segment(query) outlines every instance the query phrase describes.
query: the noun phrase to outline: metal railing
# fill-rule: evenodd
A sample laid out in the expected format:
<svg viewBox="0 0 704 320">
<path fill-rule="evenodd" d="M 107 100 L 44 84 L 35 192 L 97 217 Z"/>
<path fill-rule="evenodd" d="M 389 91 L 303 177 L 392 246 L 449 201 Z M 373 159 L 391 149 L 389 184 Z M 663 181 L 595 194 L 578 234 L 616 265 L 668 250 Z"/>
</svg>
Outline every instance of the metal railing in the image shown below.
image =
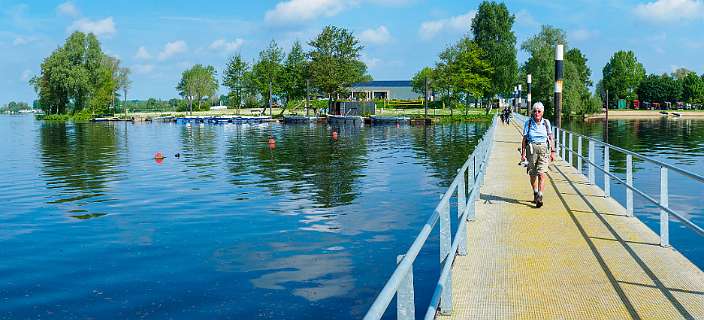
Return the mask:
<svg viewBox="0 0 704 320">
<path fill-rule="evenodd" d="M 438 309 L 443 314 L 450 314 L 452 307 L 452 266 L 454 259 L 457 254 L 464 256 L 467 252 L 466 221 L 474 217 L 475 213 L 474 202 L 479 196 L 487 166 L 489 154 L 493 144 L 493 139 L 498 120 L 494 117 L 492 124 L 462 167 L 458 171 L 457 175 L 406 253 L 397 257 L 397 267 L 365 315 L 364 320 L 381 319 L 393 298 L 397 295 L 397 319 L 406 320 L 415 319 L 415 304 L 414 300 L 415 292 L 413 284 L 413 265 L 418 255 L 438 221 L 440 222 L 440 241 L 439 245 L 441 272 L 434 292 L 424 318 L 433 320 Z M 452 238 L 451 231 L 450 201 L 456 192 L 458 224 L 456 234 Z M 472 183 L 467 187 L 468 182 Z"/>
<path fill-rule="evenodd" d="M 603 190 L 606 197 L 611 197 L 611 178 L 622 184 L 626 187 L 626 209 L 629 216 L 634 217 L 634 205 L 633 196 L 634 192 L 656 206 L 660 209 L 660 245 L 666 247 L 670 246 L 669 237 L 669 227 L 670 215 L 678 220 L 701 236 L 704 236 L 704 229 L 669 207 L 669 194 L 668 173 L 672 171 L 699 182 L 704 183 L 704 177 L 689 171 L 637 153 L 604 142 L 599 140 L 560 128 L 553 127 L 556 151 L 564 161 L 569 161 L 570 165 L 574 166 L 573 155 L 577 158 L 576 169 L 583 175 L 582 167 L 584 161 L 588 166 L 588 179 L 591 184 L 597 186 L 595 168 L 604 174 L 604 185 Z M 633 185 L 633 158 L 657 165 L 660 170 L 660 194 L 658 201 Z M 611 149 L 626 155 L 626 181 L 610 172 L 610 157 Z M 599 166 L 596 162 L 596 145 L 603 145 L 603 166 Z M 522 115 L 515 114 L 516 122 L 525 122 L 528 118 Z M 583 155 L 583 139 L 588 142 L 587 156 Z M 577 140 L 577 150 L 572 146 L 575 136 Z"/>
</svg>

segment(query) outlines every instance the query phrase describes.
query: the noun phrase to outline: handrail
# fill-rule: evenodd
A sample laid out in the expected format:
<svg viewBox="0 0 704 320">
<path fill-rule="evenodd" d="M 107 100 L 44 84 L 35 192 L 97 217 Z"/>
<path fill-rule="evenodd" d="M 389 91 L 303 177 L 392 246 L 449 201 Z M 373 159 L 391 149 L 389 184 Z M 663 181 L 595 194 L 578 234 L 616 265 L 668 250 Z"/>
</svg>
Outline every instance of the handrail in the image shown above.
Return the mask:
<svg viewBox="0 0 704 320">
<path fill-rule="evenodd" d="M 498 122 L 495 116 L 492 124 L 466 161 L 460 169 L 431 215 L 423 226 L 407 252 L 400 259 L 396 268 L 365 315 L 364 320 L 381 319 L 392 299 L 397 295 L 397 318 L 402 319 L 415 319 L 415 306 L 413 301 L 414 291 L 412 280 L 413 263 L 436 224 L 440 222 L 440 261 L 442 269 L 432 300 L 425 317 L 427 319 L 434 317 L 439 306 L 441 313 L 449 313 L 452 307 L 451 300 L 451 267 L 456 254 L 466 255 L 466 231 L 464 227 L 467 219 L 472 217 L 474 213 L 474 202 L 479 195 L 479 189 L 482 184 L 488 161 L 489 153 L 493 144 L 494 133 Z M 459 223 L 454 238 L 450 233 L 450 201 L 455 193 L 457 194 L 458 216 Z M 466 180 L 465 175 L 472 180 L 472 185 L 465 191 Z M 470 175 L 470 165 L 474 166 Z"/>
<path fill-rule="evenodd" d="M 565 151 L 569 152 L 570 157 L 568 162 L 572 165 L 572 154 L 577 155 L 578 167 L 581 168 L 581 161 L 586 162 L 590 169 L 589 180 L 591 184 L 596 185 L 592 168 L 597 169 L 604 174 L 605 187 L 604 191 L 606 196 L 610 196 L 610 178 L 626 186 L 627 198 L 627 212 L 633 217 L 633 191 L 660 209 L 660 237 L 662 246 L 669 246 L 669 215 L 673 216 L 700 236 L 704 236 L 704 229 L 685 217 L 685 216 L 669 207 L 668 170 L 672 170 L 704 184 L 704 177 L 689 171 L 635 152 L 607 143 L 591 137 L 556 127 L 555 131 L 556 147 L 563 149 L 563 161 Z M 632 171 L 632 161 L 633 157 L 652 163 L 660 167 L 661 175 L 660 197 L 659 201 L 634 186 Z M 627 155 L 627 177 L 625 181 L 608 170 L 609 150 L 614 150 Z M 571 143 L 574 136 L 585 139 L 590 142 L 588 152 L 590 156 L 584 157 L 581 149 L 575 152 Z M 595 153 L 594 148 L 597 144 L 604 146 L 605 163 L 603 168 L 595 163 Z M 515 120 L 524 123 L 529 118 L 519 114 L 515 114 Z M 570 145 L 564 139 L 569 134 Z"/>
</svg>

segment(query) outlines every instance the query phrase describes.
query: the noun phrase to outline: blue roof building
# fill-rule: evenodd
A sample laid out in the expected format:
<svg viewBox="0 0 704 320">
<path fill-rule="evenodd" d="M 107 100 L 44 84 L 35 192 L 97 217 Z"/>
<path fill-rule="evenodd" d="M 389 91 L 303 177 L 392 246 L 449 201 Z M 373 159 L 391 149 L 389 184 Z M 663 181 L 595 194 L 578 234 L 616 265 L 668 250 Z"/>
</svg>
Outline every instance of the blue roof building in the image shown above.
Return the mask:
<svg viewBox="0 0 704 320">
<path fill-rule="evenodd" d="M 411 81 L 401 80 L 394 80 L 390 81 L 373 81 L 356 83 L 350 88 L 352 100 L 414 100 L 422 97 L 422 94 L 415 93 L 412 89 Z"/>
</svg>

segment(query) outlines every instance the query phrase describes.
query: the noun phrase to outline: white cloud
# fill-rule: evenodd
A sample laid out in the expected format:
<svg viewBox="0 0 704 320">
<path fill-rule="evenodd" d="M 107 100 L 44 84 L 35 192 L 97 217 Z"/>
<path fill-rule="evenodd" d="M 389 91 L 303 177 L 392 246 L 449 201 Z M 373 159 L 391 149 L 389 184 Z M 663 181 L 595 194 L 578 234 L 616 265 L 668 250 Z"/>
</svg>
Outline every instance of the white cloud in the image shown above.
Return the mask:
<svg viewBox="0 0 704 320">
<path fill-rule="evenodd" d="M 21 81 L 26 82 L 30 80 L 32 76 L 32 71 L 27 69 L 23 71 L 20 78 Z"/>
<path fill-rule="evenodd" d="M 135 55 L 135 58 L 143 60 L 148 60 L 152 58 L 152 56 L 144 46 L 140 46 Z"/>
<path fill-rule="evenodd" d="M 580 29 L 573 30 L 569 32 L 569 39 L 572 40 L 577 41 L 577 42 L 589 40 L 597 36 L 599 32 L 589 30 L 589 29 L 584 28 L 580 28 Z"/>
<path fill-rule="evenodd" d="M 360 54 L 360 60 L 365 63 L 368 68 L 372 69 L 376 67 L 381 64 L 382 60 L 378 58 L 370 57 L 365 53 Z"/>
<path fill-rule="evenodd" d="M 158 59 L 162 61 L 167 59 L 175 55 L 185 52 L 187 49 L 187 45 L 185 41 L 181 40 L 176 41 L 167 43 L 162 51 L 158 54 Z"/>
<path fill-rule="evenodd" d="M 34 41 L 34 39 L 27 38 L 25 37 L 19 36 L 14 39 L 13 44 L 15 46 L 20 46 L 28 44 Z"/>
<path fill-rule="evenodd" d="M 357 4 L 356 0 L 288 0 L 279 3 L 272 9 L 265 13 L 265 22 L 271 25 L 282 25 L 299 24 L 303 22 L 309 21 L 319 17 L 331 17 L 336 15 L 346 8 Z"/>
<path fill-rule="evenodd" d="M 138 64 L 132 66 L 132 70 L 137 74 L 146 74 L 151 72 L 154 70 L 155 66 L 151 64 Z"/>
<path fill-rule="evenodd" d="M 388 43 L 391 39 L 391 36 L 386 26 L 382 25 L 375 29 L 368 29 L 361 32 L 359 36 L 360 40 L 366 43 L 380 45 Z"/>
<path fill-rule="evenodd" d="M 653 2 L 637 5 L 634 10 L 636 15 L 648 21 L 655 22 L 672 22 L 684 20 L 704 19 L 704 2 L 700 0 L 658 0 Z"/>
<path fill-rule="evenodd" d="M 236 51 L 240 49 L 244 43 L 244 39 L 238 38 L 233 41 L 229 42 L 223 39 L 219 39 L 213 42 L 208 48 L 212 50 L 222 51 L 226 53 L 230 53 Z"/>
<path fill-rule="evenodd" d="M 516 20 L 516 23 L 523 26 L 531 28 L 538 28 L 540 27 L 540 23 L 538 23 L 536 19 L 526 10 L 521 10 L 517 12 L 516 12 L 515 16 Z"/>
<path fill-rule="evenodd" d="M 61 15 L 72 17 L 78 17 L 80 14 L 77 8 L 73 3 L 73 2 L 68 1 L 70 2 L 65 2 L 59 5 L 58 5 L 56 9 L 58 14 Z"/>
<path fill-rule="evenodd" d="M 109 36 L 117 32 L 116 31 L 115 24 L 112 17 L 110 17 L 100 20 L 92 20 L 85 18 L 80 19 L 75 21 L 67 28 L 67 32 L 77 31 L 76 30 L 87 33 L 92 33 L 98 36 Z"/>
<path fill-rule="evenodd" d="M 444 19 L 423 22 L 420 27 L 419 31 L 419 35 L 422 39 L 427 40 L 434 38 L 438 34 L 442 32 L 460 33 L 470 30 L 472 20 L 477 12 L 473 10 L 465 14 Z"/>
</svg>

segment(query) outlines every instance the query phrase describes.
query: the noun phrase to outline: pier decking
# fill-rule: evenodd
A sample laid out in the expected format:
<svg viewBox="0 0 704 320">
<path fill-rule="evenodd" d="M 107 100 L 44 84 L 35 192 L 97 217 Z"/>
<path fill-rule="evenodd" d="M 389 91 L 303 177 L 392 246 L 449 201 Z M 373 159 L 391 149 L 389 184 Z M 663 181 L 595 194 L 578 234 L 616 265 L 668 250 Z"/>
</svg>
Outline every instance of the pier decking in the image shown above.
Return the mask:
<svg viewBox="0 0 704 320">
<path fill-rule="evenodd" d="M 544 208 L 536 209 L 531 202 L 532 194 L 524 168 L 517 165 L 521 136 L 516 126 L 499 125 L 496 130 L 484 184 L 476 203 L 476 217 L 466 225 L 467 255 L 455 257 L 452 274 L 452 313 L 448 316 L 438 314 L 437 319 L 704 319 L 704 273 L 673 248 L 660 246 L 659 236 L 634 217 L 629 217 L 625 209 L 613 199 L 604 196 L 604 192 L 589 183 L 587 179 L 566 162 L 559 160 L 551 166 L 546 187 Z"/>
</svg>

